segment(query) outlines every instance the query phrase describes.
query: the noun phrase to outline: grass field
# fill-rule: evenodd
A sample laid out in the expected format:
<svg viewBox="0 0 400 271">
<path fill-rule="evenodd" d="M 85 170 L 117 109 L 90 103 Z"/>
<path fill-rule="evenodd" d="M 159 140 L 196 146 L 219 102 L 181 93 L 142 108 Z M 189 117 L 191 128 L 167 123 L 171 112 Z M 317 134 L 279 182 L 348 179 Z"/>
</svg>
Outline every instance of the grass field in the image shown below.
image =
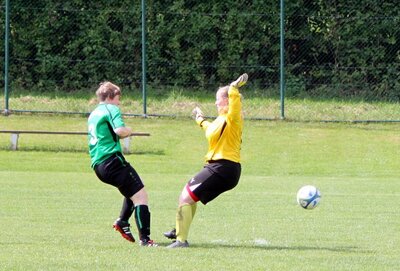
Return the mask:
<svg viewBox="0 0 400 271">
<path fill-rule="evenodd" d="M 284 116 L 289 121 L 363 121 L 374 120 L 395 122 L 400 122 L 399 102 L 365 101 L 354 99 L 346 99 L 342 100 L 336 99 L 294 98 L 285 98 Z M 95 90 L 66 93 L 56 91 L 49 93 L 14 91 L 10 94 L 9 105 L 9 110 L 81 113 L 91 112 L 97 103 L 94 94 Z M 150 115 L 182 117 L 187 118 L 192 110 L 196 105 L 201 105 L 205 114 L 212 116 L 215 112 L 215 99 L 214 90 L 192 92 L 188 90 L 175 89 L 159 91 L 149 89 L 147 97 L 146 114 Z M 278 93 L 268 92 L 252 89 L 251 86 L 247 86 L 241 91 L 244 98 L 244 113 L 246 118 L 259 119 L 280 119 L 282 114 L 280 99 Z M 135 115 L 142 115 L 144 111 L 141 91 L 124 91 L 121 107 L 123 113 Z M 5 99 L 2 93 L 0 93 L 0 112 L 4 110 Z"/>
<path fill-rule="evenodd" d="M 141 248 L 122 239 L 110 226 L 118 215 L 122 198 L 115 189 L 98 181 L 91 169 L 84 136 L 32 135 L 20 135 L 19 152 L 8 151 L 9 135 L 0 133 L 0 270 L 288 270 L 398 270 L 400 265 L 400 127 L 399 123 L 371 124 L 315 123 L 252 121 L 245 122 L 242 151 L 242 176 L 239 185 L 206 206 L 200 204 L 189 235 L 190 249 L 167 250 L 168 241 L 161 234 L 173 226 L 178 195 L 186 181 L 201 168 L 206 148 L 203 132 L 190 120 L 129 118 L 125 121 L 137 131 L 150 132 L 150 137 L 133 139 L 132 154 L 126 156 L 145 181 L 149 193 L 152 216 L 152 237 L 162 245 L 157 248 Z M 86 129 L 86 119 L 80 117 L 12 115 L 8 117 L 0 116 L 0 129 L 40 129 L 81 131 Z M 315 184 L 322 192 L 321 204 L 314 210 L 304 210 L 296 204 L 296 192 L 303 184 Z"/>
</svg>

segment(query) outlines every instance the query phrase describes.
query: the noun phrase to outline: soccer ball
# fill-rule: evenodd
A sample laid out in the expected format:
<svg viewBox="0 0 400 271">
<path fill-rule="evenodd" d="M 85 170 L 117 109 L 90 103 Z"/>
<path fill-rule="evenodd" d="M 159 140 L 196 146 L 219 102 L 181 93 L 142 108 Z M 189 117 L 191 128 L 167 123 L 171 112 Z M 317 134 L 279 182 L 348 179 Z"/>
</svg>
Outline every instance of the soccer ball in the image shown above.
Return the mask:
<svg viewBox="0 0 400 271">
<path fill-rule="evenodd" d="M 298 190 L 297 195 L 297 201 L 300 206 L 305 209 L 313 209 L 319 204 L 321 196 L 320 192 L 315 186 L 311 185 L 305 185 Z"/>
</svg>

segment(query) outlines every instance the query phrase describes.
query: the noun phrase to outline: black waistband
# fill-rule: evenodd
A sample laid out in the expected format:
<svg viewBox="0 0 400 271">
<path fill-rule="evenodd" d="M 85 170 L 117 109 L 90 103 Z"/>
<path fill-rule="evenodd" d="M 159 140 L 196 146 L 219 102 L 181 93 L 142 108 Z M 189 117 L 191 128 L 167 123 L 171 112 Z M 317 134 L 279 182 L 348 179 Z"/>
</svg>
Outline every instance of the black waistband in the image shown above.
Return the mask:
<svg viewBox="0 0 400 271">
<path fill-rule="evenodd" d="M 213 163 L 229 164 L 241 164 L 230 160 L 224 159 L 220 159 L 218 160 L 210 160 L 206 162 L 210 164 Z"/>
<path fill-rule="evenodd" d="M 123 160 L 124 160 L 124 157 L 121 152 L 117 152 L 113 154 L 112 155 L 102 162 L 96 165 L 95 166 L 94 168 L 98 167 L 99 165 L 107 163 L 118 157 Z"/>
</svg>

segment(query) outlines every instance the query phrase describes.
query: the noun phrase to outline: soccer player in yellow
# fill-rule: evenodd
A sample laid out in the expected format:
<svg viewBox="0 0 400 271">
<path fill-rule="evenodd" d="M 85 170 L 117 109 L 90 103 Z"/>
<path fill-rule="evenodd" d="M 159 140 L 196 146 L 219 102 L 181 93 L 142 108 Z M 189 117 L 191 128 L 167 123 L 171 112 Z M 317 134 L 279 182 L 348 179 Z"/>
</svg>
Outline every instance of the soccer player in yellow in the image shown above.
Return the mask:
<svg viewBox="0 0 400 271">
<path fill-rule="evenodd" d="M 163 234 L 168 238 L 177 240 L 167 247 L 174 248 L 188 247 L 189 244 L 187 240 L 190 226 L 196 211 L 198 201 L 206 204 L 214 199 L 222 193 L 232 189 L 238 184 L 241 173 L 240 153 L 242 138 L 243 121 L 241 97 L 239 88 L 248 82 L 248 74 L 243 74 L 235 81 L 228 86 L 219 88 L 216 94 L 216 104 L 218 112 L 218 117 L 212 122 L 206 120 L 201 110 L 197 106 L 193 111 L 197 123 L 204 131 L 209 144 L 208 151 L 205 157 L 206 163 L 201 171 L 190 180 L 185 186 L 180 194 L 178 209 L 176 215 L 176 228 L 169 232 Z"/>
</svg>

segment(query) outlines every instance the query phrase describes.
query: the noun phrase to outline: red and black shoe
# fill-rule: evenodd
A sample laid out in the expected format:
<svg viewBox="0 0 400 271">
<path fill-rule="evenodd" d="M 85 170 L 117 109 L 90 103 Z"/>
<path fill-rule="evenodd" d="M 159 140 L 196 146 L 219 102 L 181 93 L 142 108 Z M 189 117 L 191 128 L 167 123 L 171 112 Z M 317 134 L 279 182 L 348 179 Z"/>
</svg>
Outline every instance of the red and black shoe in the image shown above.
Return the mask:
<svg viewBox="0 0 400 271">
<path fill-rule="evenodd" d="M 143 239 L 145 240 L 140 240 L 140 245 L 146 247 L 156 247 L 159 245 L 152 240 L 148 239 Z"/>
<path fill-rule="evenodd" d="M 114 222 L 113 227 L 116 231 L 117 231 L 121 233 L 122 237 L 131 242 L 135 242 L 135 240 L 130 230 L 130 225 L 128 222 L 118 219 Z"/>
</svg>

